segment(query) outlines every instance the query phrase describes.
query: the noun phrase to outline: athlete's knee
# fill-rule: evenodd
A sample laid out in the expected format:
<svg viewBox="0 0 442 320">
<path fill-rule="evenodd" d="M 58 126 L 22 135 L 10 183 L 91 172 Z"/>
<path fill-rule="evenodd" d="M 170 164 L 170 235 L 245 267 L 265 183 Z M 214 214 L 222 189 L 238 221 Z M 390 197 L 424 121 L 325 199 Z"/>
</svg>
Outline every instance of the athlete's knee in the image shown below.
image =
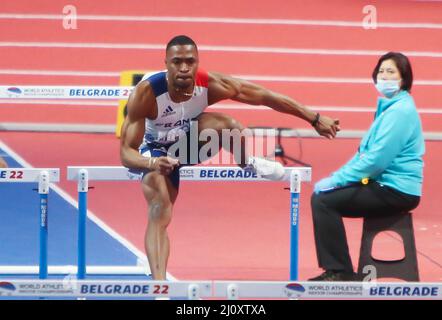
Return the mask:
<svg viewBox="0 0 442 320">
<path fill-rule="evenodd" d="M 219 125 L 221 129 L 227 129 L 231 130 L 236 129 L 241 130 L 244 128 L 243 127 L 240 122 L 233 118 L 227 115 L 220 113 L 219 113 L 217 118 Z"/>
<path fill-rule="evenodd" d="M 142 188 L 149 208 L 149 217 L 150 221 L 163 224 L 168 224 L 170 221 L 173 204 L 173 197 L 176 197 L 176 195 L 171 195 L 172 190 L 168 187 L 165 177 L 155 172 L 151 172 L 143 178 Z"/>
<path fill-rule="evenodd" d="M 146 195 L 157 192 L 167 193 L 172 196 L 178 193 L 178 185 L 174 179 L 175 177 L 174 174 L 178 173 L 174 171 L 167 176 L 160 173 L 156 171 L 152 171 L 147 174 L 143 177 L 142 183 L 142 187 L 145 194 Z"/>
<path fill-rule="evenodd" d="M 160 197 L 155 197 L 149 201 L 148 202 L 148 216 L 150 220 L 155 222 L 162 223 L 169 222 L 171 218 L 172 213 L 173 205 L 169 199 L 159 196 Z"/>
<path fill-rule="evenodd" d="M 212 112 L 206 113 L 201 114 L 198 118 L 199 125 L 202 130 L 208 128 L 216 130 L 220 132 L 224 129 L 237 129 L 242 130 L 243 126 L 235 119 L 225 114 L 216 112 Z"/>
<path fill-rule="evenodd" d="M 172 215 L 172 211 L 173 205 L 169 201 L 162 199 L 153 199 L 148 205 L 148 214 L 149 222 L 157 224 L 164 227 L 167 227 L 171 220 Z"/>
</svg>

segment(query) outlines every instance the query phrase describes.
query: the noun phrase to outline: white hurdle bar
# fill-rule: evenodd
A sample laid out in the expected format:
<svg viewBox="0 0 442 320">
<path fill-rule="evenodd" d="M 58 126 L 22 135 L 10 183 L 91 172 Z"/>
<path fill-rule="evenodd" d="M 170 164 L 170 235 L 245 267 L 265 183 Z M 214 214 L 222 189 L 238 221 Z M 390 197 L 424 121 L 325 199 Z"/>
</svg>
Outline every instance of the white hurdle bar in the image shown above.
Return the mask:
<svg viewBox="0 0 442 320">
<path fill-rule="evenodd" d="M 135 175 L 129 172 L 129 169 L 119 166 L 68 166 L 67 171 L 67 179 L 77 181 L 78 185 L 79 213 L 78 236 L 78 279 L 84 279 L 86 274 L 86 228 L 87 206 L 87 195 L 89 187 L 89 181 L 127 181 L 132 180 L 139 181 L 142 175 Z M 286 167 L 284 176 L 280 181 L 290 181 L 290 238 L 290 280 L 298 280 L 298 266 L 299 246 L 298 242 L 299 234 L 298 230 L 299 224 L 299 203 L 300 187 L 301 181 L 311 181 L 311 167 Z M 180 168 L 180 180 L 185 181 L 232 181 L 251 182 L 255 181 L 268 182 L 272 181 L 238 167 L 194 166 Z"/>
<path fill-rule="evenodd" d="M 39 269 L 39 279 L 46 279 L 48 274 L 47 252 L 48 250 L 47 244 L 48 238 L 48 195 L 51 182 L 59 182 L 60 176 L 59 168 L 6 168 L 4 169 L 0 169 L 0 183 L 38 183 L 38 192 L 40 196 L 39 214 L 40 216 L 40 231 L 39 238 L 40 236 Z"/>
</svg>

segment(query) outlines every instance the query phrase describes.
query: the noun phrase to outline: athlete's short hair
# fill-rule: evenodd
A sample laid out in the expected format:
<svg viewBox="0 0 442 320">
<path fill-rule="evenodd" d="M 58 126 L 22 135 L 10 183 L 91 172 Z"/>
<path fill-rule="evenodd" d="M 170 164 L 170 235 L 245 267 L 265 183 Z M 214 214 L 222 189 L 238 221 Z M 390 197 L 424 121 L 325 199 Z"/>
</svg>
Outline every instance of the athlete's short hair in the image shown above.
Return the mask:
<svg viewBox="0 0 442 320">
<path fill-rule="evenodd" d="M 191 45 L 198 49 L 196 43 L 189 37 L 185 35 L 179 35 L 177 36 L 176 36 L 169 41 L 166 48 L 166 52 L 168 51 L 170 47 L 178 45 Z"/>
</svg>

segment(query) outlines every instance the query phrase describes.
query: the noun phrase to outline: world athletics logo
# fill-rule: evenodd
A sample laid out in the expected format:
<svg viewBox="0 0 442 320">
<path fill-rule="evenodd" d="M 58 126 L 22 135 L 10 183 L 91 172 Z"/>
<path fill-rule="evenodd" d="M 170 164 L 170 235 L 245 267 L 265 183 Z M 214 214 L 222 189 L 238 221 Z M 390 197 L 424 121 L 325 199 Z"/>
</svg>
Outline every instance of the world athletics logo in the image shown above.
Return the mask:
<svg viewBox="0 0 442 320">
<path fill-rule="evenodd" d="M 13 97 L 21 95 L 23 92 L 20 88 L 16 87 L 9 87 L 8 89 L 7 87 L 7 92 L 8 96 Z"/>
<path fill-rule="evenodd" d="M 296 283 L 290 283 L 286 285 L 284 291 L 285 293 L 289 298 L 294 297 L 300 297 L 306 291 L 304 287 L 300 284 Z"/>
<path fill-rule="evenodd" d="M 11 291 L 15 291 L 16 289 L 16 288 L 12 283 L 8 282 L 0 282 L 0 289 L 2 290 Z"/>
</svg>

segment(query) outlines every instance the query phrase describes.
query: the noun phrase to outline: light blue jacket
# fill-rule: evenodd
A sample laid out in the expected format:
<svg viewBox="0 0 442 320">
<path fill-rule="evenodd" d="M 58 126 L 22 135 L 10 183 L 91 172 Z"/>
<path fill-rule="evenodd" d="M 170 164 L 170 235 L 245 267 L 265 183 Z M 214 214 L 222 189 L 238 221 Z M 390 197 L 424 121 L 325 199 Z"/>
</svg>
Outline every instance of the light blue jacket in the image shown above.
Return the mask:
<svg viewBox="0 0 442 320">
<path fill-rule="evenodd" d="M 413 99 L 407 91 L 402 91 L 390 99 L 379 97 L 375 119 L 370 128 L 361 141 L 358 152 L 342 167 L 332 174 L 332 183 L 336 186 L 344 186 L 350 183 L 359 182 L 364 178 L 368 178 L 407 194 L 418 196 L 422 196 L 423 168 L 423 162 L 422 157 L 425 151 L 425 146 L 420 118 Z"/>
</svg>

